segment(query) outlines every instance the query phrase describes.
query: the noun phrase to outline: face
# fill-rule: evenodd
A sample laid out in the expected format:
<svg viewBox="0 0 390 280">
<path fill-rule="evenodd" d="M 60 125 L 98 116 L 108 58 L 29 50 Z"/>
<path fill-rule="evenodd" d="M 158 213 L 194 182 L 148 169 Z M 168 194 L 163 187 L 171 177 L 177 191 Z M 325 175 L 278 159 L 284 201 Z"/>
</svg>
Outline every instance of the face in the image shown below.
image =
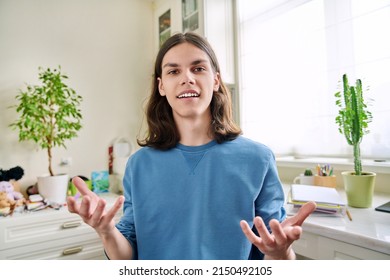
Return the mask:
<svg viewBox="0 0 390 280">
<path fill-rule="evenodd" d="M 213 94 L 213 92 L 218 90 L 220 84 L 219 79 L 219 74 L 214 72 L 208 56 L 204 51 L 189 43 L 182 43 L 170 49 L 165 55 L 162 61 L 162 71 L 161 78 L 158 78 L 159 86 L 159 91 L 162 96 L 166 96 L 168 102 L 172 108 L 174 119 L 177 121 L 183 118 L 192 118 L 211 119 L 210 105 Z"/>
</svg>

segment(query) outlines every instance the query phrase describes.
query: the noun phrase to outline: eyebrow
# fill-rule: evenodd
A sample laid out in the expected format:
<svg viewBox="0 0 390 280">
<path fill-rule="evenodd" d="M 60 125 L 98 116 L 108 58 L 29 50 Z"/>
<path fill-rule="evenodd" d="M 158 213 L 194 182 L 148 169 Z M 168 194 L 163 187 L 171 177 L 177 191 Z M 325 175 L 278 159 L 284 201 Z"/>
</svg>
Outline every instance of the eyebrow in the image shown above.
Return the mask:
<svg viewBox="0 0 390 280">
<path fill-rule="evenodd" d="M 199 59 L 194 61 L 190 64 L 193 65 L 197 65 L 202 63 L 209 62 L 205 59 Z M 164 64 L 162 68 L 171 67 L 177 67 L 180 65 L 176 63 L 171 63 L 167 62 L 169 63 Z"/>
</svg>

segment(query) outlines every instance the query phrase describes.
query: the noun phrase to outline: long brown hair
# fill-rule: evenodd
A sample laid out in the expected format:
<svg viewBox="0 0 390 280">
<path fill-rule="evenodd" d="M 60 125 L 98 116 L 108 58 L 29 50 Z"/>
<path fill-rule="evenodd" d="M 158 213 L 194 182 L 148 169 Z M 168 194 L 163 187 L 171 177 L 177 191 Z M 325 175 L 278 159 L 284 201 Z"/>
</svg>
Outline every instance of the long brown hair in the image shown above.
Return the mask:
<svg viewBox="0 0 390 280">
<path fill-rule="evenodd" d="M 214 92 L 210 105 L 212 121 L 211 128 L 211 132 L 217 142 L 221 143 L 224 141 L 235 139 L 241 132 L 240 128 L 236 125 L 233 119 L 231 96 L 230 92 L 223 82 L 221 76 L 219 64 L 216 56 L 212 48 L 206 39 L 197 34 L 192 32 L 186 33 L 178 33 L 167 39 L 158 52 L 155 63 L 153 80 L 152 85 L 152 91 L 147 104 L 146 113 L 148 128 L 148 133 L 145 139 L 137 141 L 140 146 L 147 146 L 163 150 L 175 147 L 180 140 L 180 136 L 174 121 L 172 110 L 165 96 L 161 96 L 158 89 L 158 78 L 161 78 L 162 70 L 162 61 L 166 53 L 174 46 L 187 42 L 197 47 L 205 52 L 208 56 L 215 73 L 219 73 L 220 81 L 220 85 L 218 90 Z"/>
</svg>

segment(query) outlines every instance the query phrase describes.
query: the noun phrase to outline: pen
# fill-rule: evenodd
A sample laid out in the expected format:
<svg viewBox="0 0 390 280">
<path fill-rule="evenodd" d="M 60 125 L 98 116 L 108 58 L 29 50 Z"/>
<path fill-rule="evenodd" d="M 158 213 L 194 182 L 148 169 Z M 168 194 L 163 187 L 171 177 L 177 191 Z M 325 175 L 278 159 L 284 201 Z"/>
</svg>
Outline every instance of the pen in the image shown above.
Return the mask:
<svg viewBox="0 0 390 280">
<path fill-rule="evenodd" d="M 321 171 L 320 165 L 318 163 L 316 167 L 317 173 L 318 176 L 322 176 Z"/>
<path fill-rule="evenodd" d="M 350 221 L 352 221 L 352 217 L 351 214 L 347 208 L 346 213 Z"/>
</svg>

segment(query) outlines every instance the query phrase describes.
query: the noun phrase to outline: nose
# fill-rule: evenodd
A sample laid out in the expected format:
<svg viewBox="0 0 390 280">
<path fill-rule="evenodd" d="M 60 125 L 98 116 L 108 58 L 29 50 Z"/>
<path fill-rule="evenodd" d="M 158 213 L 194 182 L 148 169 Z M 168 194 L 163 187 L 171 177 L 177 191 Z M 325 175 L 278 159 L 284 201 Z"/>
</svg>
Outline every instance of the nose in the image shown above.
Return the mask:
<svg viewBox="0 0 390 280">
<path fill-rule="evenodd" d="M 191 85 L 195 83 L 193 73 L 190 71 L 187 71 L 183 72 L 181 81 L 181 85 L 190 84 L 191 84 Z"/>
</svg>

